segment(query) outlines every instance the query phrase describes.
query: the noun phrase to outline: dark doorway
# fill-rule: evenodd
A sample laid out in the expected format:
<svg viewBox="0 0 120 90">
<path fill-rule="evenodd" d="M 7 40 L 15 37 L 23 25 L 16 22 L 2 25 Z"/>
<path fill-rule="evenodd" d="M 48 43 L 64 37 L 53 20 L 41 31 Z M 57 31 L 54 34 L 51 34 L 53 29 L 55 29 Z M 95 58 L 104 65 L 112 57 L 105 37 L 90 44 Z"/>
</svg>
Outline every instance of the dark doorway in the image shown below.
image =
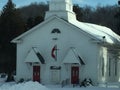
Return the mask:
<svg viewBox="0 0 120 90">
<path fill-rule="evenodd" d="M 37 81 L 40 82 L 40 66 L 33 66 L 33 81 Z"/>
<path fill-rule="evenodd" d="M 74 84 L 78 84 L 79 82 L 79 67 L 78 66 L 75 66 L 71 67 L 71 83 Z"/>
</svg>

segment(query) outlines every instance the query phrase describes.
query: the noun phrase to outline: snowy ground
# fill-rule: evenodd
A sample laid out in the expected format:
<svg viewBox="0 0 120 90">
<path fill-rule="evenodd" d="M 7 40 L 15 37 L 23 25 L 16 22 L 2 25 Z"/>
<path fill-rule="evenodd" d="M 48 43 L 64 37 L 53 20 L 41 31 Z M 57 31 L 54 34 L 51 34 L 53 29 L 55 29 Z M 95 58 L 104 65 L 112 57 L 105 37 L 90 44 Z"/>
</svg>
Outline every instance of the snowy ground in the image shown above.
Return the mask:
<svg viewBox="0 0 120 90">
<path fill-rule="evenodd" d="M 0 83 L 0 90 L 120 90 L 120 88 L 112 88 L 114 87 L 110 88 L 96 87 L 91 86 L 89 87 L 83 88 L 85 87 L 80 87 L 78 86 L 73 88 L 72 86 L 66 86 L 62 88 L 60 85 L 46 85 L 44 86 L 38 83 L 39 82 L 34 82 L 30 81 L 29 82 L 16 84 L 15 82 L 4 83 Z"/>
<path fill-rule="evenodd" d="M 28 81 L 30 82 L 16 84 L 15 82 L 5 83 L 3 85 L 3 82 L 0 86 L 0 90 L 51 90 L 42 85 L 37 82 Z"/>
</svg>

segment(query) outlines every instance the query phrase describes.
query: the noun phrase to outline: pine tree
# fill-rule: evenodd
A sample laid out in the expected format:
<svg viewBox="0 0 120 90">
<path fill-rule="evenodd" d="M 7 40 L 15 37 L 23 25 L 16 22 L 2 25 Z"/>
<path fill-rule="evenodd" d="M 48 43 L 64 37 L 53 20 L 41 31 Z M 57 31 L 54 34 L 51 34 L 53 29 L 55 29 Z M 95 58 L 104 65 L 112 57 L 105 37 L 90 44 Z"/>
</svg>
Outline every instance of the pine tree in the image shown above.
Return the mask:
<svg viewBox="0 0 120 90">
<path fill-rule="evenodd" d="M 82 16 L 83 18 L 82 8 L 78 7 L 80 6 L 76 4 L 75 6 L 74 4 L 73 10 L 76 14 L 77 19 L 78 21 L 82 21 L 83 20 Z"/>
<path fill-rule="evenodd" d="M 40 16 L 35 16 L 37 17 L 32 18 L 34 17 L 30 17 L 27 19 L 26 26 L 27 30 L 28 30 L 37 25 L 43 21 L 44 21 L 44 17 Z"/>
<path fill-rule="evenodd" d="M 44 21 L 44 17 L 40 16 L 36 16 L 34 19 L 34 26 Z"/>
<path fill-rule="evenodd" d="M 34 18 L 30 17 L 27 19 L 27 24 L 26 22 L 27 28 L 26 26 L 27 30 L 32 28 L 34 25 Z"/>
<path fill-rule="evenodd" d="M 120 35 L 120 0 L 118 2 L 119 7 L 117 8 L 119 8 L 118 13 L 118 30 Z"/>
<path fill-rule="evenodd" d="M 2 33 L 1 34 L 5 36 L 3 37 L 9 37 L 5 39 L 8 39 L 4 41 L 8 41 L 7 40 L 9 41 L 15 37 L 17 36 L 24 31 L 25 27 L 25 25 L 20 15 L 19 11 L 15 8 L 15 4 L 13 4 L 12 0 L 8 0 L 7 4 L 3 7 L 2 13 L 1 16 L 1 20 L 0 25 L 1 29 L 0 29 Z"/>
<path fill-rule="evenodd" d="M 118 0 L 118 9 L 116 14 L 115 17 L 117 20 L 117 29 L 119 36 L 120 34 L 120 0 Z"/>
<path fill-rule="evenodd" d="M 15 65 L 15 46 L 9 42 L 11 41 L 11 40 L 23 32 L 24 32 L 25 28 L 25 25 L 20 15 L 19 10 L 15 8 L 15 4 L 11 1 L 13 0 L 8 0 L 7 4 L 4 6 L 0 17 L 0 71 L 2 71 L 11 72 L 13 69 Z M 4 67 L 1 67 L 2 66 Z"/>
</svg>

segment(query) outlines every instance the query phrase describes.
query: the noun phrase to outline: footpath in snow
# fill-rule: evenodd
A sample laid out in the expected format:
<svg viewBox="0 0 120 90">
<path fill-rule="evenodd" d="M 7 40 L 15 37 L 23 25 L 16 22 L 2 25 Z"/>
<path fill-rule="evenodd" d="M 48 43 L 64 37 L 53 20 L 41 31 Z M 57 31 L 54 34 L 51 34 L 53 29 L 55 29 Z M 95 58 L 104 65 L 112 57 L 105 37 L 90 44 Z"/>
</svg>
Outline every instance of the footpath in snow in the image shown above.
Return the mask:
<svg viewBox="0 0 120 90">
<path fill-rule="evenodd" d="M 16 84 L 15 82 L 6 83 L 2 84 L 4 83 L 0 83 L 0 90 L 120 90 L 120 88 L 110 88 L 96 87 L 91 86 L 89 87 L 83 88 L 85 87 L 81 87 L 77 86 L 79 87 L 74 87 L 74 88 L 71 86 L 67 86 L 62 88 L 60 85 L 48 85 L 44 86 L 38 83 L 39 82 L 34 82 L 30 81 L 28 82 Z"/>
</svg>

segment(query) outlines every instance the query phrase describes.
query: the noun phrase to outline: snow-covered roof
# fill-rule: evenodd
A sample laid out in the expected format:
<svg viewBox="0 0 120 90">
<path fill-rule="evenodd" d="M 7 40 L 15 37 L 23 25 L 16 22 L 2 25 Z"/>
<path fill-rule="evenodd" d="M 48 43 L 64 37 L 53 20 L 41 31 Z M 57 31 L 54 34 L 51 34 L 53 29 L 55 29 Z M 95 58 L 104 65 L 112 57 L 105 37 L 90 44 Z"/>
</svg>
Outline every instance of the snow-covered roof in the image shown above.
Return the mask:
<svg viewBox="0 0 120 90">
<path fill-rule="evenodd" d="M 39 58 L 38 58 L 33 49 L 31 49 L 27 56 L 28 57 L 26 57 L 24 62 L 29 63 L 30 63 L 33 62 L 31 63 L 36 62 L 40 62 Z"/>
<path fill-rule="evenodd" d="M 102 26 L 94 24 L 82 22 L 76 21 L 78 20 L 73 20 L 68 22 L 64 20 L 57 16 L 53 16 L 49 18 L 40 24 L 39 24 L 28 31 L 17 37 L 10 42 L 16 43 L 20 42 L 20 39 L 28 34 L 34 32 L 32 31 L 36 31 L 34 30 L 46 24 L 47 22 L 48 24 L 50 20 L 58 19 L 58 20 L 62 21 L 62 22 L 76 27 L 80 29 L 78 30 L 80 30 L 85 33 L 88 34 L 98 40 L 103 41 L 103 37 L 104 37 L 104 41 L 111 44 L 120 44 L 120 36 L 113 32 L 111 29 L 104 26 Z"/>
<path fill-rule="evenodd" d="M 70 49 L 64 59 L 63 62 L 63 63 L 67 64 L 65 63 L 75 63 L 80 64 L 78 57 L 76 57 L 76 56 L 72 49 Z"/>
<path fill-rule="evenodd" d="M 39 62 L 37 63 L 41 62 L 43 65 L 45 62 L 44 58 L 43 58 L 38 50 L 38 48 L 32 48 L 26 57 L 24 62 L 29 63 L 34 63 Z"/>
<path fill-rule="evenodd" d="M 103 36 L 105 41 L 106 42 L 112 44 L 116 43 L 120 43 L 120 36 L 113 32 L 111 29 L 104 26 L 102 26 L 94 24 L 82 22 L 76 21 L 78 20 L 72 20 L 74 21 L 70 21 L 70 23 L 81 29 L 83 31 L 89 34 L 102 41 L 103 41 Z"/>
<path fill-rule="evenodd" d="M 81 57 L 78 53 L 75 48 L 71 47 L 63 60 L 63 63 L 66 64 L 77 63 L 75 64 L 85 65 L 85 64 Z"/>
</svg>

